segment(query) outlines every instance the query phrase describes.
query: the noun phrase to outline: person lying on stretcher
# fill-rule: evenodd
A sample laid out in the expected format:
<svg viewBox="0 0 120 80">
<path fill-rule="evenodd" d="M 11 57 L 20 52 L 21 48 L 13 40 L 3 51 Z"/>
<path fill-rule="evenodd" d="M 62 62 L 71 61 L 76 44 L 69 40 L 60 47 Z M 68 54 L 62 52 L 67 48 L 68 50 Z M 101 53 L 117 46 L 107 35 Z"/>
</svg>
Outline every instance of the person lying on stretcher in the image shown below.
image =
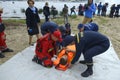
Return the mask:
<svg viewBox="0 0 120 80">
<path fill-rule="evenodd" d="M 54 57 L 54 58 L 52 58 L 53 63 L 56 69 L 64 71 L 68 69 L 70 66 L 72 60 L 75 55 L 75 50 L 76 52 L 75 47 L 75 45 L 71 44 L 72 45 L 69 45 L 61 50 L 58 55 Z M 56 60 L 55 58 L 56 57 Z"/>
</svg>

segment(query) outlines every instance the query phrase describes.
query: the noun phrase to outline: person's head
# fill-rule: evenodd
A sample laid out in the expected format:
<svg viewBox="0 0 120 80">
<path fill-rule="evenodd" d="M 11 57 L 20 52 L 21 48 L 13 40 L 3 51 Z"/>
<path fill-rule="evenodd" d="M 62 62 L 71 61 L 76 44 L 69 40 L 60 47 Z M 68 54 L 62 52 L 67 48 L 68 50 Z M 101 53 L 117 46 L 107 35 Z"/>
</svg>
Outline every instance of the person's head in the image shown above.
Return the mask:
<svg viewBox="0 0 120 80">
<path fill-rule="evenodd" d="M 84 30 L 84 24 L 80 24 L 82 23 L 78 24 L 78 30 L 81 32 L 85 31 Z"/>
<path fill-rule="evenodd" d="M 65 24 L 66 30 L 70 30 L 71 25 L 69 24 L 71 23 L 67 23 Z"/>
<path fill-rule="evenodd" d="M 66 7 L 66 4 L 64 4 L 64 7 Z"/>
<path fill-rule="evenodd" d="M 48 2 L 47 3 L 46 1 L 45 6 L 48 6 Z"/>
<path fill-rule="evenodd" d="M 88 5 L 91 5 L 93 2 L 93 0 L 88 0 Z"/>
<path fill-rule="evenodd" d="M 3 8 L 0 7 L 0 13 L 3 13 Z"/>
<path fill-rule="evenodd" d="M 65 37 L 62 42 L 62 45 L 65 47 L 69 45 L 75 44 L 75 38 L 76 37 L 72 36 L 69 35 Z"/>
<path fill-rule="evenodd" d="M 108 3 L 105 3 L 105 6 L 108 6 Z"/>
<path fill-rule="evenodd" d="M 52 34 L 51 32 L 51 37 L 53 41 L 57 41 L 62 42 L 62 36 L 60 31 L 58 30 L 54 31 Z"/>
<path fill-rule="evenodd" d="M 60 60 L 60 64 L 62 65 L 66 65 L 67 63 L 67 57 L 68 59 L 67 55 L 63 55 L 61 59 Z"/>
<path fill-rule="evenodd" d="M 79 6 L 82 6 L 82 4 L 79 4 Z"/>
<path fill-rule="evenodd" d="M 28 0 L 27 2 L 30 7 L 33 7 L 34 5 L 34 0 Z"/>
</svg>

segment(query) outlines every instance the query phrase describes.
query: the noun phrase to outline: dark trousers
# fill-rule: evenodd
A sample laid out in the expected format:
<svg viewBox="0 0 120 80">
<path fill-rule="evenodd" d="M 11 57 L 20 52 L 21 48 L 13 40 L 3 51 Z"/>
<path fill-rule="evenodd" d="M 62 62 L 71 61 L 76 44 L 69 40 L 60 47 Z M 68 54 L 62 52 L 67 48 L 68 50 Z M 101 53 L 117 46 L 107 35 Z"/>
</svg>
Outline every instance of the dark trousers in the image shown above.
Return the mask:
<svg viewBox="0 0 120 80">
<path fill-rule="evenodd" d="M 49 16 L 47 15 L 45 15 L 45 20 L 46 22 L 49 21 Z"/>
<path fill-rule="evenodd" d="M 95 45 L 90 48 L 86 49 L 84 53 L 83 54 L 85 61 L 89 63 L 93 62 L 93 57 L 100 54 L 104 52 L 109 48 L 110 44 L 108 40 L 106 42 L 96 45 Z"/>
<path fill-rule="evenodd" d="M 98 11 L 97 15 L 100 16 L 101 9 L 98 9 Z"/>
</svg>

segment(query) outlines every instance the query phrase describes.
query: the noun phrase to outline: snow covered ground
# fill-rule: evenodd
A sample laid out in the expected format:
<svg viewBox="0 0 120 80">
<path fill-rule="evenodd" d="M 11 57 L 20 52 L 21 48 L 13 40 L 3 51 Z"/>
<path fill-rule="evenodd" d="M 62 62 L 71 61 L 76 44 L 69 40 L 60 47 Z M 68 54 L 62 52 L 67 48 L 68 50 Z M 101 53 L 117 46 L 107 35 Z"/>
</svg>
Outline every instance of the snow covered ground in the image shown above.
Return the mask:
<svg viewBox="0 0 120 80">
<path fill-rule="evenodd" d="M 94 65 L 93 70 L 94 68 L 94 74 L 91 76 L 87 78 L 82 78 L 80 74 L 86 69 L 86 66 L 78 63 L 75 64 L 72 68 L 65 71 L 61 71 L 57 70 L 53 67 L 54 68 L 45 68 L 31 61 L 32 57 L 33 59 L 35 46 L 31 46 L 20 52 L 12 58 L 5 63 L 1 65 L 0 66 L 0 80 L 120 80 L 120 61 L 117 56 L 112 45 L 112 43 L 110 47 L 105 53 L 104 53 L 95 57 L 94 58 Z M 83 55 L 82 57 L 79 59 L 83 59 Z"/>
</svg>

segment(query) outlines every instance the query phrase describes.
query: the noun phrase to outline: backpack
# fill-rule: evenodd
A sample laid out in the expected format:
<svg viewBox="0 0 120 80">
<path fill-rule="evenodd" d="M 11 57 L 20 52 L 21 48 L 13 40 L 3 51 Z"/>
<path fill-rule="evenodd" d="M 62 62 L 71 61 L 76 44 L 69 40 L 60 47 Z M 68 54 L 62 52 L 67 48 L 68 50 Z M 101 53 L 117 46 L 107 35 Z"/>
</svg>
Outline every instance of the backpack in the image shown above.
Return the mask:
<svg viewBox="0 0 120 80">
<path fill-rule="evenodd" d="M 0 32 L 3 32 L 5 29 L 5 27 L 3 23 L 0 23 Z"/>
</svg>

